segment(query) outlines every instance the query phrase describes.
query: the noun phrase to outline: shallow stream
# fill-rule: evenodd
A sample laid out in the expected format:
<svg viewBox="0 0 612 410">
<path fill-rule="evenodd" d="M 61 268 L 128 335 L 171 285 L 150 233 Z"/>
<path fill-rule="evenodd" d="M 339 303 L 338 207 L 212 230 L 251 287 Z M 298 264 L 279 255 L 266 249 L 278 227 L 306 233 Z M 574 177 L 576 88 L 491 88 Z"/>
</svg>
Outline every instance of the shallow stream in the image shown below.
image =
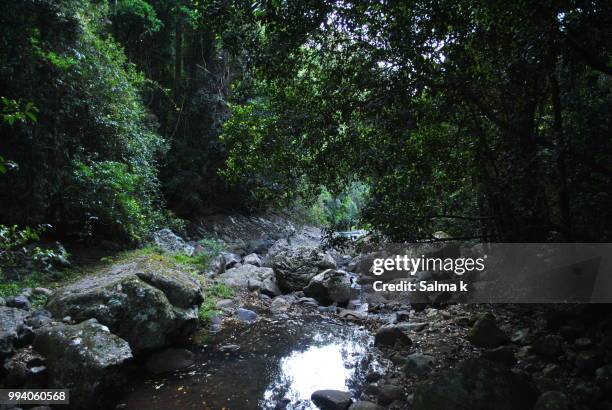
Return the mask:
<svg viewBox="0 0 612 410">
<path fill-rule="evenodd" d="M 262 316 L 254 325 L 238 324 L 227 326 L 216 334 L 205 331 L 195 335 L 189 348 L 196 356 L 195 364 L 183 370 L 157 377 L 136 380 L 129 393 L 122 401 L 130 409 L 234 409 L 238 410 L 259 409 L 316 409 L 309 399 L 313 391 L 321 389 L 334 389 L 348 391 L 357 396 L 364 382 L 363 378 L 367 371 L 383 368 L 374 349 L 372 335 L 364 328 L 345 322 L 335 322 L 328 318 L 314 314 L 279 320 Z M 228 345 L 239 345 L 239 350 L 235 352 L 223 352 L 221 348 Z"/>
</svg>

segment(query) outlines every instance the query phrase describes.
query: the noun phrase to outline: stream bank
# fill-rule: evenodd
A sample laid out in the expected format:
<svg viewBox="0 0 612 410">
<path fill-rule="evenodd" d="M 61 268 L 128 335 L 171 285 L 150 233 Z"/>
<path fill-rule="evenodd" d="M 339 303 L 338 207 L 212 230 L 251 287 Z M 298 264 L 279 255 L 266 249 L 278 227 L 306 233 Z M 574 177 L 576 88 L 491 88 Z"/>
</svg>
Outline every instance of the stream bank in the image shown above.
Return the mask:
<svg viewBox="0 0 612 410">
<path fill-rule="evenodd" d="M 47 310 L 14 305 L 31 293 L 0 307 L 5 387 L 71 387 L 74 408 L 111 408 L 310 409 L 412 409 L 416 410 L 491 409 L 491 402 L 501 409 L 565 409 L 588 410 L 609 409 L 612 374 L 610 348 L 612 325 L 607 306 L 565 305 L 470 305 L 439 303 L 407 303 L 379 293 L 372 298 L 359 290 L 370 282 L 362 268 L 369 255 L 352 255 L 319 247 L 320 236 L 315 228 L 293 229 L 262 238 L 258 236 L 272 225 L 255 219 L 252 237 L 228 243 L 223 252 L 211 262 L 209 269 L 193 273 L 172 262 L 167 253 L 144 253 L 110 263 L 97 274 L 51 292 Z M 215 311 L 206 327 L 197 326 L 198 305 L 207 303 L 207 288 L 223 284 L 235 288 L 234 296 L 214 301 Z M 197 245 L 165 231 L 157 245 L 175 251 L 196 253 Z M 286 230 L 289 224 L 276 223 Z"/>
</svg>

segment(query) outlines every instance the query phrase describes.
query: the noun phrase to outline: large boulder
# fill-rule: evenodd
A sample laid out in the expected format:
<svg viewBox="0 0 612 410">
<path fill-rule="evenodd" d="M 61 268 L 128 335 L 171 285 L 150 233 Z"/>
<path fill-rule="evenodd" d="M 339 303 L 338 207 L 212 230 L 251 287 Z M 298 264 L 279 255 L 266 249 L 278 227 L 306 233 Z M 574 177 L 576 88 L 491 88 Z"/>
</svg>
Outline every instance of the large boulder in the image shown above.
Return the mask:
<svg viewBox="0 0 612 410">
<path fill-rule="evenodd" d="M 239 266 L 242 260 L 241 256 L 235 253 L 227 252 L 222 252 L 221 255 L 223 258 L 224 270 L 226 270 Z"/>
<path fill-rule="evenodd" d="M 170 344 L 175 338 L 189 334 L 198 324 L 198 308 L 203 300 L 201 286 L 191 275 L 175 269 L 162 261 L 156 262 L 146 258 L 141 258 L 129 263 L 117 266 L 96 276 L 84 278 L 75 283 L 56 291 L 48 303 L 47 308 L 55 317 L 62 318 L 68 315 L 76 322 L 94 318 L 110 328 L 112 332 L 127 340 L 135 354 L 160 349 Z"/>
<path fill-rule="evenodd" d="M 20 309 L 9 307 L 0 306 L 0 359 L 1 359 L 11 354 L 15 343 L 17 342 L 23 337 L 27 330 L 24 322 L 29 312 Z"/>
<path fill-rule="evenodd" d="M 345 306 L 351 298 L 351 277 L 347 272 L 339 270 L 329 269 L 314 276 L 303 290 L 306 295 L 315 299 L 321 304 L 326 306 L 334 303 Z"/>
<path fill-rule="evenodd" d="M 495 317 L 492 313 L 487 313 L 478 319 L 468 334 L 468 340 L 475 345 L 480 347 L 495 348 L 507 342 L 510 338 L 497 326 Z"/>
<path fill-rule="evenodd" d="M 311 398 L 312 402 L 319 408 L 323 410 L 347 410 L 352 402 L 351 397 L 349 393 L 337 390 L 318 390 L 312 393 Z"/>
<path fill-rule="evenodd" d="M 295 248 L 286 249 L 273 256 L 269 262 L 274 271 L 279 287 L 283 292 L 300 291 L 309 284 L 310 280 L 320 272 L 327 269 L 336 269 L 336 263 L 330 254 L 314 247 L 306 247 L 300 246 Z"/>
<path fill-rule="evenodd" d="M 405 332 L 403 326 L 393 325 L 386 325 L 379 328 L 375 335 L 375 346 L 387 346 L 391 347 L 398 346 L 406 347 L 412 345 L 412 341 L 409 336 Z"/>
<path fill-rule="evenodd" d="M 46 326 L 35 331 L 34 349 L 45 356 L 48 369 L 49 388 L 69 389 L 71 406 L 80 409 L 109 408 L 114 404 L 113 399 L 118 397 L 126 383 L 126 365 L 132 358 L 132 353 L 127 342 L 119 337 L 111 333 L 108 328 L 93 319 L 75 325 L 59 324 L 52 326 Z"/>
<path fill-rule="evenodd" d="M 454 369 L 444 372 L 439 376 L 429 380 L 416 387 L 412 410 L 444 410 L 448 409 L 463 410 L 488 410 L 493 407 L 498 410 L 517 410 L 532 409 L 538 397 L 538 392 L 532 385 L 529 377 L 525 374 L 514 372 L 506 368 L 482 359 L 470 359 L 461 363 Z"/>
<path fill-rule="evenodd" d="M 244 264 L 248 264 L 260 267 L 263 263 L 262 260 L 259 256 L 259 255 L 255 253 L 251 253 L 251 254 L 246 255 L 243 260 Z"/>
<path fill-rule="evenodd" d="M 154 244 L 161 248 L 171 252 L 177 252 L 184 253 L 190 256 L 194 254 L 195 247 L 189 244 L 183 239 L 174 233 L 169 229 L 165 228 L 158 231 L 153 234 L 153 240 Z"/>
<path fill-rule="evenodd" d="M 226 271 L 218 277 L 218 281 L 235 288 L 247 290 L 258 290 L 265 294 L 272 297 L 281 293 L 276 283 L 274 272 L 271 268 L 259 267 L 249 264 L 245 264 L 239 267 L 230 269 Z"/>
</svg>

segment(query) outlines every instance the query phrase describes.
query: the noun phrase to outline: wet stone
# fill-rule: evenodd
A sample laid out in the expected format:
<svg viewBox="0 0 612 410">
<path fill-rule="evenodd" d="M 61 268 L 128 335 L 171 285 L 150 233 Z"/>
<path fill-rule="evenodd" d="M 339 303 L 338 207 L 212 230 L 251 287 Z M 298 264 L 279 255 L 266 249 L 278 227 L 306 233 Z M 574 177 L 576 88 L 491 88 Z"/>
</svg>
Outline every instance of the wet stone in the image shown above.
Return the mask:
<svg viewBox="0 0 612 410">
<path fill-rule="evenodd" d="M 256 321 L 258 316 L 254 311 L 248 309 L 240 308 L 236 311 L 236 316 L 239 321 L 246 323 L 252 323 Z"/>
<path fill-rule="evenodd" d="M 419 353 L 415 353 L 410 355 L 406 358 L 405 366 L 404 368 L 407 374 L 414 374 L 418 376 L 424 376 L 431 372 L 433 363 L 435 361 L 434 357 L 427 355 Z"/>
<path fill-rule="evenodd" d="M 222 299 L 216 302 L 216 307 L 219 309 L 226 309 L 234 307 L 234 301 L 231 299 Z"/>
<path fill-rule="evenodd" d="M 349 407 L 349 410 L 382 410 L 385 409 L 381 406 L 375 403 L 367 401 L 358 401 L 354 403 Z"/>
<path fill-rule="evenodd" d="M 232 353 L 237 352 L 240 350 L 240 346 L 235 344 L 229 344 L 220 347 L 219 350 L 220 351 L 224 353 Z"/>
<path fill-rule="evenodd" d="M 378 346 L 396 346 L 394 345 L 408 346 L 412 345 L 412 341 L 408 335 L 404 332 L 402 328 L 394 325 L 387 325 L 378 329 L 375 336 L 375 345 Z"/>
<path fill-rule="evenodd" d="M 404 396 L 404 390 L 399 386 L 387 384 L 387 385 L 380 386 L 380 391 L 378 395 L 378 403 L 384 405 L 388 405 L 397 400 L 401 400 Z"/>
<path fill-rule="evenodd" d="M 6 306 L 25 310 L 29 310 L 31 308 L 31 304 L 27 296 L 25 295 L 20 295 L 18 296 L 10 297 L 6 299 Z"/>
<path fill-rule="evenodd" d="M 395 313 L 394 321 L 397 322 L 405 322 L 409 320 L 410 318 L 410 312 L 406 310 L 401 310 L 396 312 Z"/>
<path fill-rule="evenodd" d="M 312 402 L 318 407 L 322 410 L 344 410 L 348 409 L 351 404 L 352 400 L 350 394 L 346 392 L 337 390 L 319 390 L 312 393 L 311 398 Z"/>
</svg>

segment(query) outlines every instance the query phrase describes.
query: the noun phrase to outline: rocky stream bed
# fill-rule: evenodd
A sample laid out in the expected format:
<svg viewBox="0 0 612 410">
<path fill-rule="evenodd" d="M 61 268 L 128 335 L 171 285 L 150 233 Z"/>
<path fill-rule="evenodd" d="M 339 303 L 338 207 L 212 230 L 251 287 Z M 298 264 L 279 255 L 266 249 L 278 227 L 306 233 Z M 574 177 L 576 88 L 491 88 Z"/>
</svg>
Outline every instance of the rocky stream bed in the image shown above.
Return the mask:
<svg viewBox="0 0 612 410">
<path fill-rule="evenodd" d="M 281 220 L 238 219 L 208 221 L 207 229 L 233 245 L 214 260 L 209 271 L 197 277 L 160 257 L 142 256 L 108 266 L 61 289 L 24 289 L 21 295 L 0 301 L 0 349 L 2 388 L 70 388 L 71 409 L 179 409 L 404 409 L 427 410 L 458 409 L 560 409 L 612 409 L 612 319 L 607 305 L 467 305 L 425 301 L 412 303 L 387 295 L 364 292 L 368 285 L 367 255 L 321 249 L 319 231 L 313 228 L 296 229 Z M 205 298 L 204 287 L 222 283 L 235 289 L 234 297 L 216 301 L 217 312 L 205 326 L 198 322 L 198 308 Z M 198 253 L 198 247 L 165 230 L 155 238 L 156 245 L 170 252 Z M 32 309 L 29 298 L 43 292 L 50 298 L 44 309 Z M 25 406 L 0 405 L 0 409 L 29 408 Z"/>
</svg>

